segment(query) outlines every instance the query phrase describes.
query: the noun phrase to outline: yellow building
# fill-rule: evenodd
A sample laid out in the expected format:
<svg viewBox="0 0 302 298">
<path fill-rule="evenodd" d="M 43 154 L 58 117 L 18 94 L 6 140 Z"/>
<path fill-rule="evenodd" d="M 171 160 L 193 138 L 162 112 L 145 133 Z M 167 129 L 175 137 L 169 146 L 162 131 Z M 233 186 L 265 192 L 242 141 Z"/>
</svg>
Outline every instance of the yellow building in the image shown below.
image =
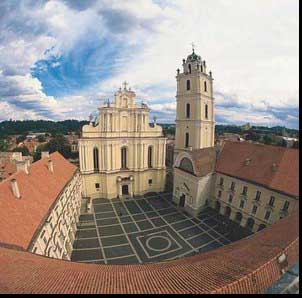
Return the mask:
<svg viewBox="0 0 302 298">
<path fill-rule="evenodd" d="M 206 62 L 202 60 L 200 56 L 196 54 L 193 49 L 193 53 L 183 60 L 183 71 L 177 70 L 177 93 L 176 98 L 177 104 L 175 150 L 175 158 L 178 153 L 184 150 L 191 150 L 215 146 L 214 145 L 214 109 L 213 86 L 212 72 L 207 73 Z"/>
<path fill-rule="evenodd" d="M 245 142 L 226 142 L 219 146 L 214 146 L 214 107 L 212 73 L 206 74 L 205 62 L 193 52 L 183 63 L 183 72 L 177 71 L 177 110 L 174 171 L 173 200 L 177 205 L 185 209 L 195 216 L 204 208 L 208 206 L 214 208 L 222 214 L 255 232 L 275 222 L 293 211 L 298 205 L 298 187 L 299 183 L 298 166 L 298 150 L 272 146 L 258 145 Z"/>
<path fill-rule="evenodd" d="M 123 89 L 121 87 L 115 94 L 115 98 L 113 103 L 109 103 L 99 108 L 99 115 L 95 123 L 83 126 L 82 133 L 79 143 L 79 149 L 80 169 L 83 179 L 83 190 L 84 196 L 92 198 L 102 197 L 107 198 L 123 197 L 145 194 L 143 193 L 164 190 L 166 173 L 165 164 L 166 139 L 163 135 L 162 128 L 154 123 L 153 127 L 149 125 L 149 109 L 147 105 L 143 103 L 139 105 L 135 102 L 136 95 L 130 88 L 128 89 L 125 82 Z"/>
</svg>

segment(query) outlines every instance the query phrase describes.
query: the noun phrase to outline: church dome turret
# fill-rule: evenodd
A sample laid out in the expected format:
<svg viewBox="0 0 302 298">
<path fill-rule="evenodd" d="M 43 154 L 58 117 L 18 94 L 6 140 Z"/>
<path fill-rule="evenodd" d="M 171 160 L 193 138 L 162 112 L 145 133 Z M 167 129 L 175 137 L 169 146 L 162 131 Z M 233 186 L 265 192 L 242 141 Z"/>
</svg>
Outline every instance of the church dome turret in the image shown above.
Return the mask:
<svg viewBox="0 0 302 298">
<path fill-rule="evenodd" d="M 193 62 L 197 61 L 201 62 L 201 56 L 197 55 L 194 50 L 194 48 L 192 54 L 188 55 L 187 58 L 187 62 Z"/>
</svg>

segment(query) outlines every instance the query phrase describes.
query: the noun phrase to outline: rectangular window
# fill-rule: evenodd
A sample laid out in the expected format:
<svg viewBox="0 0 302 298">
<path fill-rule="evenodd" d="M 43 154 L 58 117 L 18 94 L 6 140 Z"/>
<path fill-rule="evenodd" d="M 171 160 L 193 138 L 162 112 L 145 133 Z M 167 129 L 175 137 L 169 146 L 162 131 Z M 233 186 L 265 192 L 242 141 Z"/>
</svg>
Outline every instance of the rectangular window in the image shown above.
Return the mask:
<svg viewBox="0 0 302 298">
<path fill-rule="evenodd" d="M 148 181 L 149 185 L 152 185 L 152 179 L 149 179 Z"/>
<path fill-rule="evenodd" d="M 289 203 L 287 200 L 284 204 L 282 211 L 283 209 L 283 211 L 287 211 L 289 207 Z"/>
<path fill-rule="evenodd" d="M 275 198 L 276 197 L 272 196 L 270 197 L 269 206 L 274 206 Z"/>
<path fill-rule="evenodd" d="M 244 186 L 242 192 L 243 195 L 247 195 L 247 190 L 248 190 L 247 186 Z"/>
<path fill-rule="evenodd" d="M 270 211 L 266 211 L 265 216 L 265 220 L 268 220 L 271 214 L 271 212 Z"/>
<path fill-rule="evenodd" d="M 231 195 L 230 193 L 228 200 L 229 203 L 232 203 L 233 197 L 232 193 Z"/>
<path fill-rule="evenodd" d="M 221 195 L 222 193 L 219 189 L 218 194 L 218 198 L 221 198 Z"/>
<path fill-rule="evenodd" d="M 260 200 L 261 193 L 262 192 L 258 191 L 257 190 L 255 200 L 258 201 Z"/>
<path fill-rule="evenodd" d="M 219 185 L 221 185 L 222 187 L 224 180 L 221 176 L 220 180 Z"/>
<path fill-rule="evenodd" d="M 232 182 L 231 184 L 231 188 L 230 188 L 233 192 L 235 188 L 235 182 Z"/>
<path fill-rule="evenodd" d="M 243 200 L 241 200 L 240 203 L 240 208 L 244 208 L 245 201 Z"/>
<path fill-rule="evenodd" d="M 100 188 L 100 184 L 99 183 L 95 183 L 95 188 L 98 189 Z"/>
<path fill-rule="evenodd" d="M 255 205 L 254 205 L 252 210 L 252 214 L 256 214 L 258 207 Z"/>
<path fill-rule="evenodd" d="M 186 148 L 189 147 L 189 133 L 186 133 L 185 136 L 185 146 Z"/>
</svg>

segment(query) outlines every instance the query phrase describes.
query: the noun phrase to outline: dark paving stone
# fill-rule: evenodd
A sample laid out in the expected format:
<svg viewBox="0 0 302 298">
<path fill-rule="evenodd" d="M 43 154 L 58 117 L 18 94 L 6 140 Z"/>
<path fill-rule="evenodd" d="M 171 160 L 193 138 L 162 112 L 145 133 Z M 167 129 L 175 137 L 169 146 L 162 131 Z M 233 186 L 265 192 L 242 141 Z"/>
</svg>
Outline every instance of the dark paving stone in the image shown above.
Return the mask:
<svg viewBox="0 0 302 298">
<path fill-rule="evenodd" d="M 128 212 L 126 208 L 122 202 L 117 202 L 119 203 L 114 203 L 113 205 L 116 210 L 116 211 L 119 217 L 120 216 L 128 215 Z"/>
<path fill-rule="evenodd" d="M 82 222 L 77 224 L 77 229 L 88 229 L 95 228 L 96 226 L 94 221 L 91 221 L 87 222 Z"/>
<path fill-rule="evenodd" d="M 146 215 L 148 218 L 152 218 L 160 216 L 155 212 L 153 211 L 151 212 L 146 213 Z"/>
<path fill-rule="evenodd" d="M 210 227 L 202 223 L 198 225 L 201 229 L 206 231 L 210 230 Z"/>
<path fill-rule="evenodd" d="M 104 252 L 106 256 L 106 258 L 112 258 L 116 257 L 132 255 L 133 253 L 131 246 L 127 244 L 127 245 L 120 246 L 116 247 L 104 248 Z"/>
<path fill-rule="evenodd" d="M 136 201 L 136 202 L 144 212 L 146 212 L 153 211 L 152 207 L 148 204 L 147 200 L 138 200 L 140 201 Z"/>
<path fill-rule="evenodd" d="M 113 259 L 107 260 L 108 264 L 135 264 L 139 263 L 138 258 L 137 260 L 136 256 L 130 256 L 123 258 Z"/>
<path fill-rule="evenodd" d="M 141 220 L 145 220 L 146 218 L 147 217 L 143 214 L 135 214 L 137 215 L 133 215 L 133 218 L 137 221 Z"/>
<path fill-rule="evenodd" d="M 197 224 L 200 224 L 201 222 L 201 220 L 197 218 L 193 217 L 195 218 L 193 218 L 190 220 Z"/>
<path fill-rule="evenodd" d="M 113 211 L 113 208 L 111 204 L 103 204 L 99 205 L 95 205 L 94 208 L 94 212 L 97 213 Z"/>
<path fill-rule="evenodd" d="M 152 197 L 157 196 L 157 193 L 155 192 L 152 192 L 144 194 L 144 198 L 148 198 Z"/>
<path fill-rule="evenodd" d="M 82 221 L 93 221 L 94 219 L 93 214 L 86 214 L 84 215 L 80 215 L 79 220 Z"/>
<path fill-rule="evenodd" d="M 90 262 L 93 264 L 105 264 L 105 261 L 96 261 L 94 262 Z"/>
<path fill-rule="evenodd" d="M 216 232 L 212 230 L 207 231 L 208 233 L 209 234 L 213 237 L 216 238 L 218 238 L 222 235 L 220 234 L 219 234 Z"/>
<path fill-rule="evenodd" d="M 186 217 L 179 213 L 176 213 L 174 214 L 163 216 L 164 220 L 165 220 L 169 223 L 172 223 L 186 219 Z"/>
<path fill-rule="evenodd" d="M 112 225 L 114 226 L 109 226 L 99 227 L 98 229 L 100 236 L 101 237 L 115 235 L 119 234 L 123 234 L 123 231 L 120 225 Z"/>
<path fill-rule="evenodd" d="M 218 224 L 218 223 L 215 219 L 209 218 L 211 219 L 204 220 L 204 223 L 212 227 Z"/>
<path fill-rule="evenodd" d="M 101 198 L 97 199 L 93 199 L 92 203 L 95 205 L 96 204 L 107 204 L 111 202 L 107 199 Z"/>
<path fill-rule="evenodd" d="M 105 237 L 101 237 L 101 242 L 104 247 L 108 246 L 112 246 L 122 244 L 126 244 L 128 243 L 128 239 L 124 236 L 120 235 L 121 236 Z"/>
<path fill-rule="evenodd" d="M 94 249 L 77 251 L 73 251 L 72 253 L 71 260 L 74 261 L 91 260 L 96 260 L 101 259 L 103 258 L 101 249 L 100 248 L 98 249 Z"/>
<path fill-rule="evenodd" d="M 127 201 L 129 202 L 125 202 L 125 204 L 128 210 L 131 214 L 134 214 L 141 213 L 141 211 L 139 207 L 138 207 L 134 201 Z"/>
<path fill-rule="evenodd" d="M 167 202 L 161 198 L 159 197 L 155 197 L 157 198 L 152 198 L 148 199 L 148 201 L 153 207 L 153 208 L 157 209 L 161 209 L 170 207 L 171 205 Z"/>
<path fill-rule="evenodd" d="M 137 224 L 141 230 L 143 230 L 152 229 L 153 227 L 151 223 L 147 220 L 145 221 L 143 221 L 137 222 Z"/>
<path fill-rule="evenodd" d="M 138 230 L 138 229 L 135 224 L 131 223 L 126 224 L 128 223 L 124 224 L 123 223 L 124 230 L 125 228 L 126 233 L 137 232 Z"/>
<path fill-rule="evenodd" d="M 111 218 L 116 217 L 116 214 L 113 212 L 107 212 L 105 213 L 96 213 L 95 215 L 96 219 L 100 219 Z"/>
<path fill-rule="evenodd" d="M 155 226 L 155 227 L 159 227 L 167 225 L 166 224 L 166 223 L 162 218 L 158 217 L 154 218 L 151 218 L 151 220 Z"/>
<path fill-rule="evenodd" d="M 190 228 L 189 228 L 183 231 L 179 232 L 180 235 L 185 238 L 189 238 L 195 235 L 201 234 L 203 231 L 197 227 L 195 226 Z"/>
<path fill-rule="evenodd" d="M 200 253 L 209 251 L 222 246 L 221 244 L 215 241 L 216 242 L 213 242 L 199 249 L 199 251 Z"/>
<path fill-rule="evenodd" d="M 97 237 L 97 233 L 96 229 L 93 229 L 89 230 L 78 230 L 76 234 L 76 237 L 77 239 L 82 238 L 80 239 L 85 238 L 95 238 Z"/>
<path fill-rule="evenodd" d="M 179 230 L 180 230 L 187 227 L 194 226 L 194 224 L 189 220 L 185 220 L 177 223 L 173 223 L 171 226 L 173 226 L 171 227 L 178 231 Z"/>
<path fill-rule="evenodd" d="M 95 248 L 100 247 L 100 245 L 97 237 L 93 239 L 83 239 L 79 240 L 79 239 L 74 241 L 73 248 L 76 249 L 91 248 Z"/>
<path fill-rule="evenodd" d="M 158 210 L 158 212 L 160 215 L 164 215 L 177 212 L 179 211 L 175 208 L 173 207 L 169 208 L 160 210 Z"/>
<path fill-rule="evenodd" d="M 217 239 L 225 245 L 229 244 L 231 242 L 222 237 L 221 237 Z"/>
<path fill-rule="evenodd" d="M 119 224 L 119 222 L 118 218 L 108 218 L 106 219 L 96 220 L 98 226 L 103 226 L 110 225 Z"/>
<path fill-rule="evenodd" d="M 123 223 L 132 222 L 133 221 L 131 217 L 129 216 L 122 216 L 124 217 L 120 217 L 120 221 Z"/>
<path fill-rule="evenodd" d="M 213 241 L 213 237 L 212 239 L 209 235 L 205 234 L 201 234 L 203 235 L 199 235 L 187 241 L 192 245 L 192 246 L 196 248 L 200 246 L 209 242 Z"/>
</svg>

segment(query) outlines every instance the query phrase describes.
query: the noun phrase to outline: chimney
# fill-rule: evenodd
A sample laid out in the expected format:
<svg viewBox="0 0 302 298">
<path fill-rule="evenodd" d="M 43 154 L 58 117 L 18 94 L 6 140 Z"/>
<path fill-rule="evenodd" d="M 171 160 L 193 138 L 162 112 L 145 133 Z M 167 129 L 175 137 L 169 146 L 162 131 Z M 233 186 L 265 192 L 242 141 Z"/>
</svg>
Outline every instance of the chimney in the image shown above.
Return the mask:
<svg viewBox="0 0 302 298">
<path fill-rule="evenodd" d="M 12 159 L 18 161 L 22 161 L 22 152 L 13 152 L 12 157 Z"/>
<path fill-rule="evenodd" d="M 53 161 L 52 160 L 48 160 L 48 169 L 50 172 L 54 172 L 53 165 Z"/>
<path fill-rule="evenodd" d="M 247 166 L 250 164 L 251 160 L 252 159 L 248 158 L 244 160 L 246 161 L 243 163 Z"/>
<path fill-rule="evenodd" d="M 277 171 L 278 167 L 276 163 L 273 163 L 272 166 L 272 171 L 275 172 Z"/>
<path fill-rule="evenodd" d="M 28 162 L 25 159 L 24 161 L 16 161 L 17 171 L 17 172 L 22 171 L 24 171 L 28 176 L 29 174 Z"/>
<path fill-rule="evenodd" d="M 12 179 L 11 181 L 11 185 L 14 196 L 19 199 L 21 198 L 20 192 L 18 186 L 16 179 Z"/>
<path fill-rule="evenodd" d="M 49 152 L 47 151 L 42 151 L 41 154 L 41 159 L 45 157 L 49 157 Z"/>
</svg>

